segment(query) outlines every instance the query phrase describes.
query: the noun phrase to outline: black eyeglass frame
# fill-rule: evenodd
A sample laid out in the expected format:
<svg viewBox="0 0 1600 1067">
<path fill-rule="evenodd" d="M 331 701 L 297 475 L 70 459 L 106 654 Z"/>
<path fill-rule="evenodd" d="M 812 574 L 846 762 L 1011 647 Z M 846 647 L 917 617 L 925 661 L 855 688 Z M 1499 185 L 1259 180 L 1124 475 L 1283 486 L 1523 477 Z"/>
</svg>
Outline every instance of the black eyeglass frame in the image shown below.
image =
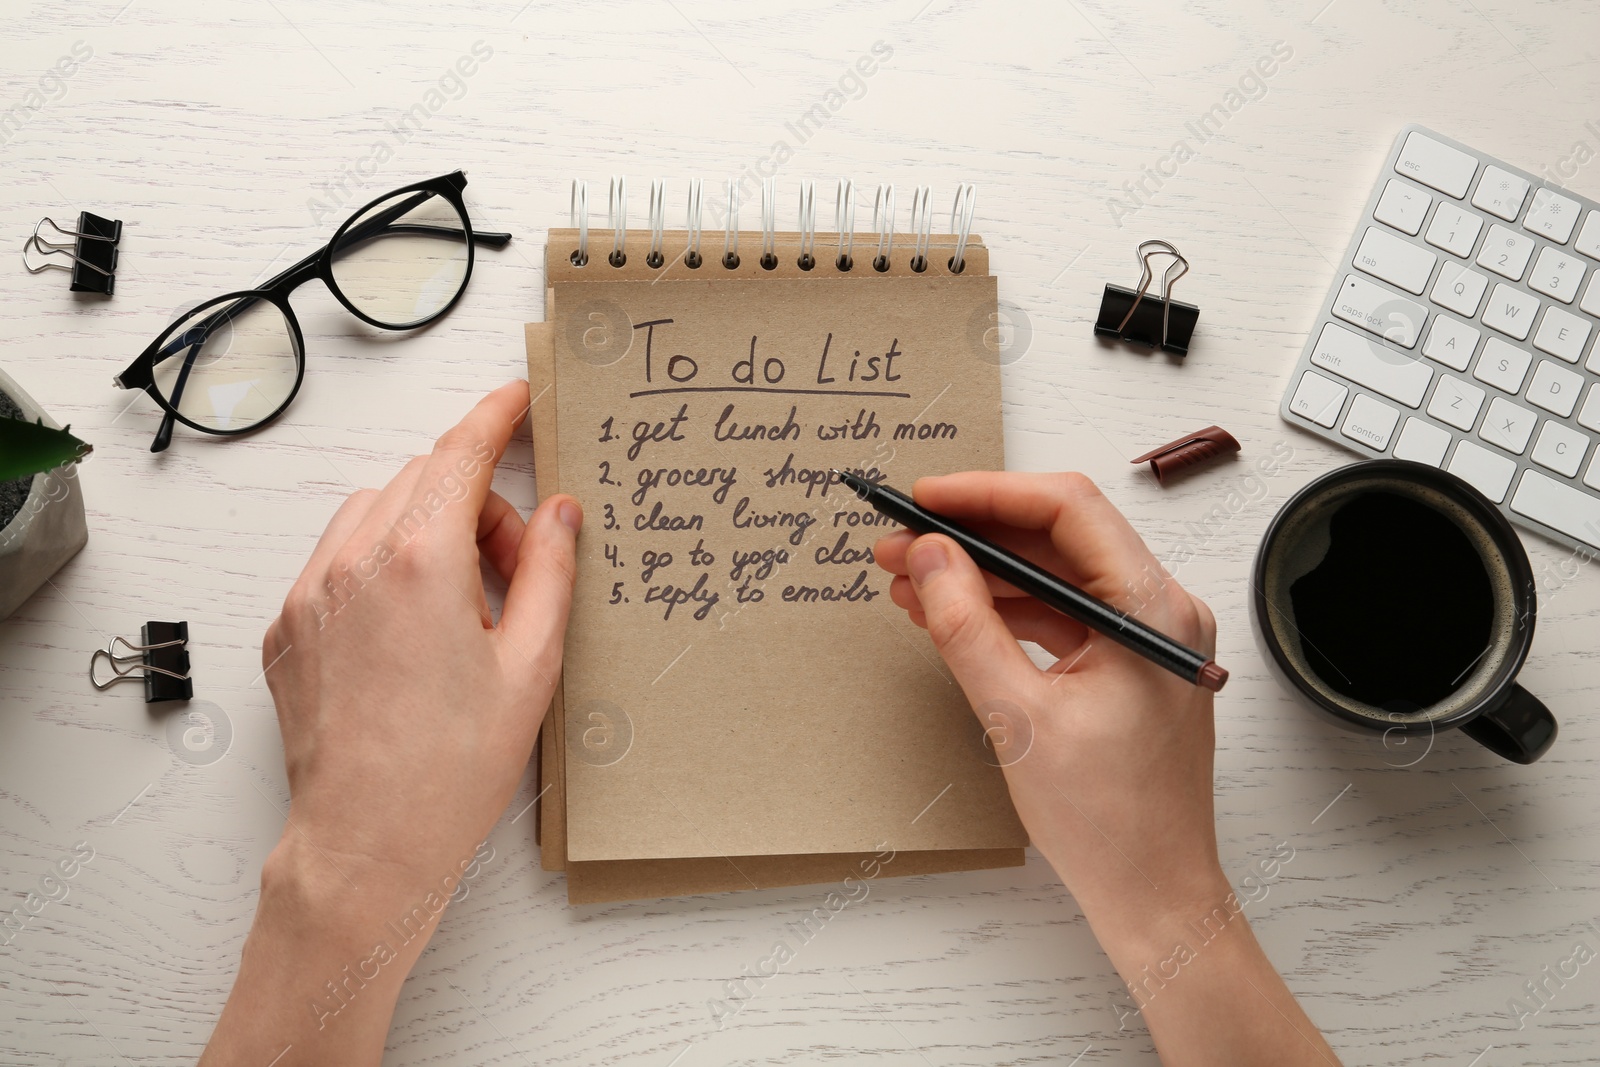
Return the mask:
<svg viewBox="0 0 1600 1067">
<path fill-rule="evenodd" d="M 320 279 L 345 309 L 370 326 L 393 331 L 414 330 L 434 322 L 452 310 L 465 292 L 474 267 L 476 243 L 499 249 L 511 241 L 511 233 L 474 231 L 462 194 L 467 182 L 465 172 L 458 171 L 395 189 L 368 202 L 349 217 L 325 245 L 254 289 L 227 293 L 207 301 L 177 318 L 113 381 L 119 388 L 144 390 L 166 413 L 150 449 L 160 453 L 169 446 L 175 421 L 207 434 L 235 437 L 258 430 L 279 418 L 296 397 L 305 373 L 304 334 L 288 300 L 293 291 L 307 282 Z M 176 411 L 184 385 L 205 340 L 169 342 L 175 330 L 209 308 L 220 308 L 198 324 L 208 331 L 262 301 L 272 304 L 287 321 L 296 363 L 295 382 L 283 402 L 267 416 L 244 427 L 226 430 L 202 425 Z M 361 311 L 342 291 L 333 275 L 334 254 L 381 233 L 465 234 L 468 261 L 460 285 L 451 299 L 438 311 L 407 324 L 384 323 Z M 454 208 L 465 225 L 464 230 L 417 224 L 391 225 L 393 221 L 434 195 L 439 196 Z M 154 367 L 186 346 L 191 348 L 174 390 L 175 398 L 170 402 L 154 383 Z M 428 194 L 393 206 L 352 231 L 352 226 L 378 205 L 409 193 Z"/>
</svg>

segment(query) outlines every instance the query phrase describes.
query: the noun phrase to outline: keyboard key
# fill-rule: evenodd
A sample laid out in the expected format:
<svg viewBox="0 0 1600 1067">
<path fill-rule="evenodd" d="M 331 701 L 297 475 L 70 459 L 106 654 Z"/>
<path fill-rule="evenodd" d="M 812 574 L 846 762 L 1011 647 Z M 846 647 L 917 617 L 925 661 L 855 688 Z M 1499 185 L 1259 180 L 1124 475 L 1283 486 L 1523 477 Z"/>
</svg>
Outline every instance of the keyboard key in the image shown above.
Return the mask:
<svg viewBox="0 0 1600 1067">
<path fill-rule="evenodd" d="M 1580 309 L 1590 315 L 1600 317 L 1600 271 L 1596 271 L 1591 277 L 1590 282 L 1580 303 Z M 1590 215 L 1600 214 L 1600 212 L 1595 212 Z"/>
<path fill-rule="evenodd" d="M 1426 356 L 1457 371 L 1465 371 L 1475 350 L 1480 334 L 1478 330 L 1448 316 L 1437 314 L 1434 318 L 1424 349 Z"/>
<path fill-rule="evenodd" d="M 1311 363 L 1414 408 L 1419 405 L 1433 374 L 1432 369 L 1417 357 L 1400 353 L 1333 323 L 1327 323 L 1324 327 L 1311 356 Z"/>
<path fill-rule="evenodd" d="M 1394 179 L 1389 179 L 1374 211 L 1374 218 L 1409 235 L 1417 235 L 1432 198 L 1414 186 Z"/>
<path fill-rule="evenodd" d="M 1395 164 L 1395 171 L 1457 199 L 1463 197 L 1477 168 L 1477 158 L 1418 132 L 1413 132 L 1408 135 Z"/>
<path fill-rule="evenodd" d="M 1483 225 L 1483 219 L 1475 213 L 1466 211 L 1449 202 L 1441 202 L 1427 231 L 1426 241 L 1464 259 L 1470 254 Z"/>
<path fill-rule="evenodd" d="M 1484 390 L 1448 375 L 1442 375 L 1427 410 L 1430 416 L 1465 431 L 1472 429 L 1485 396 Z"/>
<path fill-rule="evenodd" d="M 1532 357 L 1526 350 L 1518 348 L 1491 336 L 1486 342 L 1474 373 L 1474 377 L 1513 395 L 1519 393 Z"/>
<path fill-rule="evenodd" d="M 1534 461 L 1568 478 L 1575 478 L 1589 443 L 1589 438 L 1581 433 L 1553 420 L 1546 420 L 1531 454 Z"/>
<path fill-rule="evenodd" d="M 1347 387 L 1312 371 L 1308 371 L 1303 374 L 1290 405 L 1290 410 L 1296 414 L 1325 427 L 1331 428 L 1336 420 L 1349 391 Z"/>
<path fill-rule="evenodd" d="M 1532 343 L 1540 350 L 1575 364 L 1591 331 L 1591 322 L 1551 305 L 1546 311 Z"/>
<path fill-rule="evenodd" d="M 1449 432 L 1415 417 L 1408 417 L 1392 453 L 1394 458 L 1426 463 L 1436 467 L 1441 464 L 1452 438 Z"/>
<path fill-rule="evenodd" d="M 1496 166 L 1490 165 L 1485 167 L 1472 201 L 1473 205 L 1509 221 L 1514 221 L 1520 212 L 1529 186 L 1529 181 Z"/>
<path fill-rule="evenodd" d="M 1566 303 L 1570 304 L 1578 292 L 1578 288 L 1586 269 L 1580 260 L 1547 246 L 1541 250 L 1528 281 L 1530 288 Z"/>
<path fill-rule="evenodd" d="M 1354 265 L 1359 269 L 1414 294 L 1422 294 L 1438 257 L 1427 250 L 1401 240 L 1387 231 L 1369 226 L 1354 258 Z"/>
<path fill-rule="evenodd" d="M 1586 216 L 1584 225 L 1577 240 L 1573 245 L 1576 250 L 1594 259 L 1600 260 L 1600 211 L 1590 210 Z"/>
<path fill-rule="evenodd" d="M 1516 463 L 1508 457 L 1491 451 L 1468 440 L 1463 440 L 1458 444 L 1447 468 L 1452 473 L 1463 479 L 1496 504 L 1502 502 L 1516 469 Z"/>
<path fill-rule="evenodd" d="M 1564 418 L 1570 415 L 1582 390 L 1584 380 L 1582 376 L 1544 359 L 1538 365 L 1525 397 L 1528 401 L 1544 409 Z"/>
<path fill-rule="evenodd" d="M 1565 244 L 1581 211 L 1579 203 L 1547 188 L 1541 188 L 1535 191 L 1532 205 L 1523 224 L 1525 229 L 1539 234 L 1558 244 Z"/>
<path fill-rule="evenodd" d="M 1460 264 L 1445 260 L 1444 266 L 1439 268 L 1439 279 L 1433 283 L 1432 302 L 1470 319 L 1478 313 L 1478 301 L 1483 300 L 1483 291 L 1489 287 L 1489 280 L 1474 270 L 1469 270 Z"/>
<path fill-rule="evenodd" d="M 1496 396 L 1492 401 L 1477 434 L 1480 438 L 1515 454 L 1522 453 L 1537 421 L 1535 413 Z"/>
<path fill-rule="evenodd" d="M 1600 450 L 1597 450 L 1591 460 L 1583 478 L 1583 484 L 1590 488 L 1600 490 Z M 1594 532 L 1591 524 L 1591 534 Z"/>
<path fill-rule="evenodd" d="M 1497 284 L 1483 312 L 1482 319 L 1484 324 L 1519 340 L 1527 339 L 1539 306 L 1539 300 L 1505 284 Z"/>
<path fill-rule="evenodd" d="M 1348 275 L 1335 300 L 1332 311 L 1337 317 L 1408 348 L 1414 348 L 1427 314 L 1424 306 L 1353 275 Z"/>
<path fill-rule="evenodd" d="M 1582 425 L 1590 429 L 1600 432 L 1600 384 L 1595 384 L 1590 386 L 1584 405 L 1577 417 L 1577 421 Z"/>
<path fill-rule="evenodd" d="M 1485 267 L 1513 281 L 1520 280 L 1534 248 L 1534 242 L 1531 238 L 1497 224 L 1492 226 L 1476 259 L 1477 264 Z"/>
<path fill-rule="evenodd" d="M 1376 451 L 1381 452 L 1385 450 L 1400 414 L 1398 410 L 1364 394 L 1357 394 L 1351 405 L 1340 431 L 1342 435 L 1366 445 Z"/>
<path fill-rule="evenodd" d="M 1510 505 L 1512 511 L 1533 519 L 1587 544 L 1600 547 L 1600 500 L 1580 490 L 1533 470 L 1524 473 Z M 1591 474 L 1598 464 L 1591 463 Z"/>
</svg>

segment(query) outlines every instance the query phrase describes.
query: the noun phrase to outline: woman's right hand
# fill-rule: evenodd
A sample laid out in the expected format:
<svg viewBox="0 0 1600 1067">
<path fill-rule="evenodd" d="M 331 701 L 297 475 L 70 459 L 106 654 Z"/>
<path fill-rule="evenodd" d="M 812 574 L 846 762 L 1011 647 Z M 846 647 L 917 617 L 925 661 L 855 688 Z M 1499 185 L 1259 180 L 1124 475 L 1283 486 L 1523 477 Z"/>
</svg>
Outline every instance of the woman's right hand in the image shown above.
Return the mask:
<svg viewBox="0 0 1600 1067">
<path fill-rule="evenodd" d="M 979 570 L 961 548 L 947 537 L 900 531 L 878 541 L 876 561 L 892 573 L 891 598 L 931 635 L 996 746 L 1016 808 L 1034 844 L 1050 861 L 1104 940 L 1105 934 L 1167 912 L 1205 914 L 1230 891 L 1218 861 L 1213 818 L 1213 695 Z M 1083 475 L 973 472 L 917 480 L 912 493 L 917 503 L 965 524 L 1190 647 L 1210 653 L 1216 643 L 1212 612 L 1167 574 L 1129 523 Z M 1048 670 L 1038 669 L 1017 642 L 1036 642 L 1057 659 Z"/>
<path fill-rule="evenodd" d="M 890 596 L 927 630 L 993 740 L 1018 812 L 1031 837 L 1077 900 L 1106 953 L 1127 985 L 1131 1006 L 1122 1015 L 1142 1015 L 1166 1067 L 1339 1067 L 1336 1058 L 1256 941 L 1219 863 L 1213 819 L 1214 696 L 978 570 L 963 550 L 947 537 L 902 531 L 878 541 L 876 560 L 894 574 Z M 917 503 L 966 524 L 1190 647 L 1212 653 L 1216 626 L 1208 608 L 1176 584 L 1109 500 L 1082 474 L 973 473 L 919 479 L 912 492 Z M 1036 641 L 1057 659 L 1048 670 L 1037 669 L 1018 643 Z"/>
</svg>

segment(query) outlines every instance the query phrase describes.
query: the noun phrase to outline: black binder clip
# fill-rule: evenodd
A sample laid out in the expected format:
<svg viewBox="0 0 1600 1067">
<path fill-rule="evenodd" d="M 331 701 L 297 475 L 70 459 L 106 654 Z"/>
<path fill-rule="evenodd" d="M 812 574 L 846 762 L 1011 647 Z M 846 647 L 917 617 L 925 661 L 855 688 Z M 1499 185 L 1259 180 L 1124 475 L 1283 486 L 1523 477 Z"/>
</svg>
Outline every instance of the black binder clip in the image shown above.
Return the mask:
<svg viewBox="0 0 1600 1067">
<path fill-rule="evenodd" d="M 48 269 L 71 270 L 70 291 L 113 295 L 122 220 L 107 219 L 85 211 L 79 213 L 76 230 L 63 229 L 49 217 L 42 218 L 24 246 L 23 259 L 28 272 L 36 274 Z M 47 262 L 36 265 L 29 262 L 28 254 L 31 249 L 42 256 L 63 255 L 74 261 L 70 268 L 64 263 Z M 46 240 L 39 231 L 47 224 L 58 234 L 74 239 L 70 242 Z"/>
<path fill-rule="evenodd" d="M 1150 347 L 1158 346 L 1181 356 L 1186 355 L 1199 315 L 1198 306 L 1170 299 L 1171 286 L 1190 269 L 1188 262 L 1171 243 L 1160 240 L 1147 240 L 1138 245 L 1137 256 L 1143 270 L 1137 291 L 1113 284 L 1106 285 L 1094 332 L 1099 335 L 1118 337 L 1126 341 Z M 1160 297 L 1148 297 L 1147 292 L 1154 275 L 1150 260 L 1156 255 L 1170 255 L 1174 260 L 1163 274 Z"/>
<path fill-rule="evenodd" d="M 141 643 L 136 645 L 121 637 L 114 637 L 106 648 L 97 650 L 92 654 L 89 676 L 96 689 L 102 690 L 140 674 L 143 678 L 146 703 L 191 699 L 194 694 L 187 651 L 188 631 L 186 622 L 166 622 L 150 621 L 141 628 Z M 102 657 L 110 666 L 114 676 L 103 682 L 97 676 L 97 668 Z M 117 651 L 119 643 L 126 651 Z"/>
</svg>

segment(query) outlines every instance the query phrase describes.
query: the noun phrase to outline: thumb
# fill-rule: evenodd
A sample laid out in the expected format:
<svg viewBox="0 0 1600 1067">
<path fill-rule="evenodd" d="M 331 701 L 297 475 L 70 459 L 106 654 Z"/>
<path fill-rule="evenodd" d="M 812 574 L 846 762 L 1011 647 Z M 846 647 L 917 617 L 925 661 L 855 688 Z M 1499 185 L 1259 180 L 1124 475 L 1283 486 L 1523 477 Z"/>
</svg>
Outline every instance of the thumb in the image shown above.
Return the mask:
<svg viewBox="0 0 1600 1067">
<path fill-rule="evenodd" d="M 1037 671 L 995 608 L 981 571 L 955 542 L 941 534 L 917 538 L 908 551 L 907 568 L 926 618 L 929 635 L 975 709 L 995 699 L 1017 699 L 1021 688 Z"/>
<path fill-rule="evenodd" d="M 508 589 L 499 629 L 510 647 L 514 666 L 531 675 L 530 684 L 546 683 L 553 686 L 560 670 L 564 638 L 576 574 L 576 535 L 582 523 L 582 509 L 571 496 L 555 495 L 543 502 L 528 521 L 517 550 L 516 564 Z"/>
</svg>

